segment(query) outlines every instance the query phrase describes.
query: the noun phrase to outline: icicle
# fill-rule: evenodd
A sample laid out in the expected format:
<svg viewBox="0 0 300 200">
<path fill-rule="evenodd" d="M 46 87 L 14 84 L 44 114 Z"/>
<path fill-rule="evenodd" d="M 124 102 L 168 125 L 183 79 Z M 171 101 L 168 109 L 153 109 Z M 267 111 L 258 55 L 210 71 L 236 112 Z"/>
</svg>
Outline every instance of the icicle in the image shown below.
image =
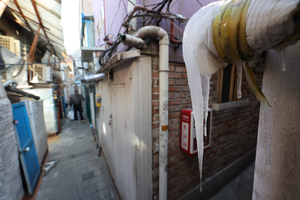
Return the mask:
<svg viewBox="0 0 300 200">
<path fill-rule="evenodd" d="M 242 98 L 241 86 L 242 84 L 242 73 L 243 63 L 239 63 L 237 64 L 236 65 L 238 74 L 237 83 L 237 96 L 239 99 Z"/>
<path fill-rule="evenodd" d="M 282 71 L 286 71 L 286 49 L 288 48 L 285 48 L 283 52 L 283 56 L 282 67 Z"/>
<path fill-rule="evenodd" d="M 207 125 L 208 108 L 209 96 L 210 80 L 211 77 L 207 76 L 201 76 L 202 84 L 203 101 L 204 117 L 203 116 L 204 128 L 204 133 L 203 133 L 206 138 L 207 136 L 207 128 L 206 123 Z"/>
<path fill-rule="evenodd" d="M 205 91 L 209 91 L 209 89 L 205 88 L 210 86 L 209 85 L 205 87 L 204 85 L 202 86 L 203 82 L 207 82 L 204 80 L 202 83 L 202 78 L 199 73 L 198 68 L 194 67 L 196 68 L 187 68 L 187 71 L 189 79 L 189 85 L 191 93 L 191 98 L 193 102 L 192 106 L 194 114 L 196 131 L 196 137 L 198 153 L 199 170 L 200 176 L 200 191 L 202 191 L 202 176 L 203 154 L 204 145 L 203 138 L 203 109 L 205 106 L 203 105 L 207 104 L 203 102 L 204 98 L 203 99 L 202 89 Z M 194 57 L 193 58 L 190 54 L 184 59 L 188 60 L 187 62 L 189 66 L 197 66 L 193 62 L 194 60 L 195 62 Z M 206 79 L 204 76 L 203 79 Z"/>
</svg>

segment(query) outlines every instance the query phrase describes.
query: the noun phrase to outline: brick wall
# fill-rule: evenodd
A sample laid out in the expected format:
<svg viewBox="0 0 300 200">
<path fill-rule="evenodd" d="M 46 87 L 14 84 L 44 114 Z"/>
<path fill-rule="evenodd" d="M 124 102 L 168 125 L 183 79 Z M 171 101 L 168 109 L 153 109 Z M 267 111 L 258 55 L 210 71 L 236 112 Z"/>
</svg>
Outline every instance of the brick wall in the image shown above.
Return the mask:
<svg viewBox="0 0 300 200">
<path fill-rule="evenodd" d="M 203 172 L 203 179 L 209 178 L 241 157 L 251 150 L 256 147 L 256 142 L 258 125 L 259 109 L 259 104 L 254 95 L 250 90 L 245 80 L 243 80 L 242 93 L 243 91 L 243 99 L 247 99 L 251 102 L 247 106 L 220 111 L 213 111 L 212 120 L 212 136 L 211 147 L 204 151 Z M 199 177 L 198 160 L 197 155 L 190 156 L 180 150 L 180 113 L 182 109 L 188 108 L 192 108 L 185 64 L 169 63 L 169 127 L 168 156 L 168 199 L 176 199 L 182 196 L 200 183 Z M 152 74 L 153 78 L 152 91 L 152 108 L 153 162 L 153 199 L 158 199 L 159 189 L 159 151 L 155 148 L 159 141 L 158 135 L 159 131 L 159 89 L 158 60 L 157 56 L 152 58 Z M 216 74 L 212 76 L 210 83 L 210 91 L 209 106 L 216 102 L 217 98 L 217 88 L 218 76 Z M 261 86 L 262 75 L 256 74 L 257 83 Z"/>
</svg>

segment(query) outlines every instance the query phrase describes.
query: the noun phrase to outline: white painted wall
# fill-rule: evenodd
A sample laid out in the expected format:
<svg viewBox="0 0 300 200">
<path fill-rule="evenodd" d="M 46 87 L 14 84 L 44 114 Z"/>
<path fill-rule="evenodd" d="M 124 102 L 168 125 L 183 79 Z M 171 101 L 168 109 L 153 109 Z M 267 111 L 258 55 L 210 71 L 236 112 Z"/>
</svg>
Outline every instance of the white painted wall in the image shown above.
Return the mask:
<svg viewBox="0 0 300 200">
<path fill-rule="evenodd" d="M 47 135 L 45 123 L 44 118 L 43 104 L 43 100 L 35 101 L 24 100 L 26 107 L 30 123 L 31 130 L 36 150 L 38 156 L 38 160 L 41 167 L 43 159 L 48 147 L 47 142 Z"/>
<path fill-rule="evenodd" d="M 102 106 L 98 115 L 99 133 L 100 142 L 116 185 L 122 199 L 127 200 L 152 199 L 152 125 L 151 112 L 152 105 L 151 90 L 152 88 L 151 57 L 147 56 L 143 56 L 122 63 L 113 69 L 114 73 L 113 77 L 113 81 L 102 82 L 96 83 L 97 94 L 101 94 L 102 100 Z"/>
<path fill-rule="evenodd" d="M 33 89 L 23 90 L 29 93 L 33 94 L 40 97 L 43 101 L 43 107 L 44 113 L 47 113 L 44 117 L 46 128 L 47 135 L 48 134 L 52 134 L 58 132 L 57 117 L 56 104 L 55 106 L 53 95 L 53 89 L 51 88 L 41 88 L 37 89 Z"/>
<path fill-rule="evenodd" d="M 7 99 L 6 94 L 1 81 L 0 82 L 0 200 L 21 200 L 24 194 L 23 188 L 22 186 L 20 170 L 19 157 L 17 146 L 17 142 L 15 134 L 14 126 L 12 122 L 13 118 L 12 110 L 10 101 Z"/>
</svg>

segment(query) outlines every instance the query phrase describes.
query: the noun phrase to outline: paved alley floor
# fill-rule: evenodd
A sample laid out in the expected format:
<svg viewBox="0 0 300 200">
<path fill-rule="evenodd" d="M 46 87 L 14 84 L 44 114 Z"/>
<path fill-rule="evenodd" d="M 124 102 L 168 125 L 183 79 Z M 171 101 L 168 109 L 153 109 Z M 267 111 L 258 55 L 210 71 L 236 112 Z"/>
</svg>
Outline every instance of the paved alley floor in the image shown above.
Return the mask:
<svg viewBox="0 0 300 200">
<path fill-rule="evenodd" d="M 253 163 L 247 168 L 220 191 L 213 197 L 209 200 L 251 200 L 252 198 L 252 194 L 253 184 L 254 174 L 255 164 Z"/>
<path fill-rule="evenodd" d="M 36 198 L 38 200 L 95 200 L 99 199 L 108 200 L 119 200 L 118 196 L 103 155 L 98 158 L 98 150 L 88 123 L 76 123 L 67 119 L 62 128 L 60 135 L 60 141 L 48 144 L 49 153 L 46 161 L 55 160 L 59 161 L 57 165 L 44 177 Z"/>
</svg>

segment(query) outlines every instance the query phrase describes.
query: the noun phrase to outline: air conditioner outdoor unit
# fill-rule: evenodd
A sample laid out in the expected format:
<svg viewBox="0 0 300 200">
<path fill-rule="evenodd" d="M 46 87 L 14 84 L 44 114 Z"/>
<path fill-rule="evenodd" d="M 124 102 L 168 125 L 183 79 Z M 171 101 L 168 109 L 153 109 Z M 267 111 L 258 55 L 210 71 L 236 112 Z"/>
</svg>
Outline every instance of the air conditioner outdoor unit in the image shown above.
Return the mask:
<svg viewBox="0 0 300 200">
<path fill-rule="evenodd" d="M 21 57 L 21 44 L 19 40 L 14 40 L 14 46 L 15 48 L 14 53 L 19 56 Z"/>
<path fill-rule="evenodd" d="M 18 43 L 20 41 L 16 40 L 12 37 L 0 35 L 0 45 L 14 53 L 16 52 L 16 47 L 17 49 Z M 20 44 L 19 46 L 19 53 L 20 51 Z M 15 41 L 19 41 L 18 42 L 15 43 Z"/>
<path fill-rule="evenodd" d="M 33 83 L 47 83 L 52 81 L 51 71 L 51 67 L 49 67 L 45 65 L 31 65 L 30 68 L 31 69 L 30 76 L 30 82 Z"/>
</svg>

